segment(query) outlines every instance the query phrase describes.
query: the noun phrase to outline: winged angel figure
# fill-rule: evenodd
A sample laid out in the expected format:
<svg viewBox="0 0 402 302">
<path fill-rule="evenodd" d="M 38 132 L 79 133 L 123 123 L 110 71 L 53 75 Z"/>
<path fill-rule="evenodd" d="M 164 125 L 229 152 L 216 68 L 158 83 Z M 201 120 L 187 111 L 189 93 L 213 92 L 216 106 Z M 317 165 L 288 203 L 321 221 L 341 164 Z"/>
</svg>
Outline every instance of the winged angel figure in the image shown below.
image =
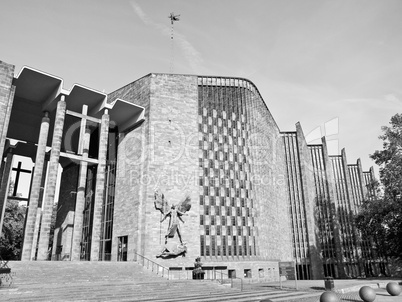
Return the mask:
<svg viewBox="0 0 402 302">
<path fill-rule="evenodd" d="M 162 195 L 159 191 L 155 191 L 155 208 L 160 211 L 163 216 L 160 222 L 162 223 L 167 217 L 170 217 L 169 224 L 167 232 L 165 236 L 165 245 L 167 244 L 168 238 L 174 238 L 175 234 L 177 233 L 181 246 L 183 243 L 181 236 L 180 230 L 179 219 L 183 224 L 184 222 L 181 216 L 186 215 L 185 213 L 190 210 L 191 206 L 190 201 L 191 203 L 191 198 L 187 195 L 182 201 L 175 205 L 173 203 L 170 207 L 168 202 L 165 198 L 163 193 Z"/>
</svg>

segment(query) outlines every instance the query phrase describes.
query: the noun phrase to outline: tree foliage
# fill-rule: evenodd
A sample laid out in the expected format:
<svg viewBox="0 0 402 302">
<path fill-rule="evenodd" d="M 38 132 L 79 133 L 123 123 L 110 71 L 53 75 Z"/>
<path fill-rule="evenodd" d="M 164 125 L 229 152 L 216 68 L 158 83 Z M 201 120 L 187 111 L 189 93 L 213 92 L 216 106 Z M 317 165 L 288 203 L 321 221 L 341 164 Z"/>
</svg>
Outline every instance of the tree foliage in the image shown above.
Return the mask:
<svg viewBox="0 0 402 302">
<path fill-rule="evenodd" d="M 18 201 L 12 200 L 8 200 L 4 216 L 2 232 L 0 239 L 0 253 L 1 257 L 5 260 L 19 260 L 23 241 L 23 233 L 24 223 L 26 208 L 18 205 Z"/>
<path fill-rule="evenodd" d="M 371 235 L 377 243 L 378 248 L 381 253 L 386 256 L 402 260 L 402 114 L 396 114 L 391 118 L 390 125 L 382 127 L 383 134 L 379 138 L 383 140 L 383 150 L 377 150 L 370 156 L 380 168 L 380 175 L 381 189 L 376 199 L 364 202 L 356 221 L 359 228 L 365 235 Z"/>
</svg>

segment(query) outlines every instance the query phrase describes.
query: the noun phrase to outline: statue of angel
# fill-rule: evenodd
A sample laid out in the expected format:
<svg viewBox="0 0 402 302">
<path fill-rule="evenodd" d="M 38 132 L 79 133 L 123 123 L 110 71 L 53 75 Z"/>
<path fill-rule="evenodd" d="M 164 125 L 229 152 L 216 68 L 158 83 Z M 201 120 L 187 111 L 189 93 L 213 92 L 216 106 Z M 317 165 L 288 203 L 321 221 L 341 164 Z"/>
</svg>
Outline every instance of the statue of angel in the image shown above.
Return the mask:
<svg viewBox="0 0 402 302">
<path fill-rule="evenodd" d="M 165 199 L 164 195 L 156 191 L 155 194 L 155 208 L 160 211 L 163 216 L 160 222 L 162 223 L 167 217 L 170 217 L 169 224 L 167 232 L 165 236 L 165 245 L 169 238 L 174 238 L 175 234 L 177 233 L 179 239 L 181 244 L 183 244 L 180 231 L 179 220 L 184 223 L 184 222 L 181 216 L 186 215 L 185 213 L 190 210 L 191 206 L 190 202 L 191 198 L 187 195 L 182 201 L 175 205 L 173 204 L 169 207 L 168 201 Z"/>
</svg>

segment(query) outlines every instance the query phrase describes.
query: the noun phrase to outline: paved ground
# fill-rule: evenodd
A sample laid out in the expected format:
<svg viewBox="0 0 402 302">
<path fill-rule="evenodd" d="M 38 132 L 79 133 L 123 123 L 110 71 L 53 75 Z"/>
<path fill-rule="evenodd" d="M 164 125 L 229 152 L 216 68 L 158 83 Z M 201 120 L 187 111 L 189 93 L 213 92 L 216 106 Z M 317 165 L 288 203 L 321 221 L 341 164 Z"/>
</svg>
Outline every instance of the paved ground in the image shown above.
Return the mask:
<svg viewBox="0 0 402 302">
<path fill-rule="evenodd" d="M 215 281 L 203 280 L 167 280 L 133 262 L 23 262 L 17 261 L 9 264 L 15 274 L 13 278 L 13 283 L 10 287 L 4 284 L 0 287 L 0 301 L 30 302 L 43 301 L 144 301 L 174 302 L 178 301 L 199 302 L 221 302 L 225 301 L 250 302 L 268 301 L 273 302 L 319 302 L 319 297 L 324 291 L 324 280 L 297 281 L 297 289 L 294 281 L 263 283 L 245 283 L 242 292 L 238 281 L 232 289 L 229 284 L 222 285 Z M 402 295 L 398 297 L 392 297 L 383 289 L 390 280 L 380 279 L 355 279 L 351 280 L 334 280 L 335 289 L 341 301 L 353 302 L 362 301 L 358 295 L 358 290 L 365 285 L 373 286 L 378 294 L 375 302 L 402 302 Z M 392 280 L 398 282 L 402 280 Z"/>
<path fill-rule="evenodd" d="M 363 286 L 370 286 L 375 290 L 376 294 L 375 302 L 402 302 L 402 294 L 395 297 L 390 296 L 385 289 L 387 283 L 393 281 L 402 284 L 402 280 L 394 279 L 348 279 L 346 280 L 334 280 L 335 291 L 340 300 L 340 301 L 355 302 L 361 302 L 362 300 L 359 296 L 358 291 Z M 293 299 L 283 299 L 277 298 L 269 299 L 273 302 L 285 301 L 288 302 L 319 302 L 320 295 L 325 291 L 324 284 L 324 280 L 299 280 L 296 285 L 296 281 L 288 281 L 282 282 L 282 289 L 296 290 L 296 286 L 298 291 L 314 291 L 319 292 L 319 296 L 307 297 L 300 297 Z M 262 286 L 274 288 L 281 288 L 281 283 L 270 283 L 267 285 L 262 285 Z"/>
<path fill-rule="evenodd" d="M 388 294 L 385 290 L 381 290 L 376 292 L 376 297 L 375 302 L 395 302 L 399 301 L 400 302 L 402 301 L 402 297 L 401 296 L 397 297 L 393 297 Z M 354 292 L 355 293 L 339 294 L 338 296 L 340 300 L 341 301 L 356 302 L 360 302 L 363 300 L 359 297 L 358 293 Z M 292 302 L 296 301 L 301 302 L 319 302 L 319 297 L 317 298 L 304 298 L 293 300 L 285 300 L 288 302 Z M 274 300 L 272 301 L 277 301 L 279 302 L 279 300 Z"/>
<path fill-rule="evenodd" d="M 390 296 L 386 291 L 385 289 L 376 289 L 376 295 L 375 302 L 401 302 L 402 300 L 402 296 L 394 297 Z M 361 302 L 362 300 L 359 296 L 358 292 L 348 292 L 350 293 L 338 294 L 336 295 L 339 297 L 340 301 L 357 302 Z M 304 298 L 292 300 L 285 300 L 288 302 L 298 301 L 299 302 L 319 302 L 319 297 L 314 297 L 312 298 Z M 278 301 L 279 302 L 279 300 L 275 300 L 273 301 Z"/>
</svg>

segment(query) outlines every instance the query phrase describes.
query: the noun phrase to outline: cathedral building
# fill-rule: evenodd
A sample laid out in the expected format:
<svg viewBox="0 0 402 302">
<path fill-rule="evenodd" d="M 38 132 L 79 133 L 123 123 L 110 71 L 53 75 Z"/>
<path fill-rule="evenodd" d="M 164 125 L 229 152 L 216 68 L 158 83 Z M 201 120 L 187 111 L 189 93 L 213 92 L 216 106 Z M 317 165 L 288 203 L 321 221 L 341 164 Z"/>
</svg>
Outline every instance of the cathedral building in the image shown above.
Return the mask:
<svg viewBox="0 0 402 302">
<path fill-rule="evenodd" d="M 294 133 L 280 130 L 256 86 L 248 79 L 236 78 L 152 73 L 108 94 L 78 84 L 66 91 L 62 79 L 28 67 L 15 74 L 13 65 L 0 61 L 0 151 L 3 155 L 1 168 L 0 209 L 2 223 L 7 200 L 19 199 L 8 190 L 12 172 L 17 170 L 14 155 L 30 157 L 35 166 L 32 170 L 21 260 L 84 261 L 137 261 L 149 259 L 167 268 L 184 270 L 192 266 L 195 258 L 200 257 L 206 267 L 219 268 L 231 277 L 276 280 L 285 268 L 296 268 L 298 279 L 317 279 L 329 276 L 340 278 L 379 274 L 386 270 L 370 240 L 361 237 L 352 220 L 364 199 L 376 198 L 371 186 L 374 179 L 373 170 L 363 171 L 359 160 L 354 164 L 347 164 L 345 150 L 336 156 L 328 155 L 325 136 L 321 144 L 311 145 L 306 142 L 301 125 L 297 122 Z M 52 245 L 50 240 L 52 210 L 56 196 L 58 203 Z"/>
</svg>

